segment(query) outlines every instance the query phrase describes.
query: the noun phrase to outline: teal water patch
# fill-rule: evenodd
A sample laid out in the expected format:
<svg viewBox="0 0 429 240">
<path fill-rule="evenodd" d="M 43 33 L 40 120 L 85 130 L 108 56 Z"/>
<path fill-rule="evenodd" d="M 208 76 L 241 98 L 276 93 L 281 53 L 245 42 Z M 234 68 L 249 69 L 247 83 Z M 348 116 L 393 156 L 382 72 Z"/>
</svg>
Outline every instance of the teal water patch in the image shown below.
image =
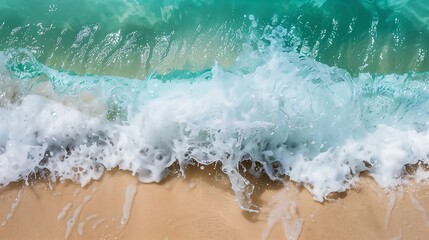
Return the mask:
<svg viewBox="0 0 429 240">
<path fill-rule="evenodd" d="M 166 73 L 175 70 L 201 71 L 210 67 L 216 62 L 225 67 L 230 66 L 241 51 L 243 43 L 247 43 L 251 39 L 260 39 L 267 25 L 279 25 L 288 29 L 295 28 L 295 35 L 301 39 L 300 51 L 313 58 L 328 65 L 343 68 L 354 74 L 361 72 L 382 73 L 404 73 L 412 71 L 424 72 L 429 70 L 429 61 L 427 57 L 429 33 L 428 23 L 426 17 L 429 11 L 424 1 L 392 0 L 375 1 L 359 0 L 344 1 L 340 0 L 272 1 L 268 4 L 262 1 L 225 0 L 217 1 L 195 1 L 190 0 L 174 1 L 134 1 L 120 0 L 98 1 L 57 1 L 47 0 L 35 2 L 1 0 L 0 5 L 0 50 L 11 48 L 29 48 L 39 61 L 57 69 L 69 70 L 82 74 L 118 75 L 134 78 L 144 78 L 152 72 Z"/>
</svg>

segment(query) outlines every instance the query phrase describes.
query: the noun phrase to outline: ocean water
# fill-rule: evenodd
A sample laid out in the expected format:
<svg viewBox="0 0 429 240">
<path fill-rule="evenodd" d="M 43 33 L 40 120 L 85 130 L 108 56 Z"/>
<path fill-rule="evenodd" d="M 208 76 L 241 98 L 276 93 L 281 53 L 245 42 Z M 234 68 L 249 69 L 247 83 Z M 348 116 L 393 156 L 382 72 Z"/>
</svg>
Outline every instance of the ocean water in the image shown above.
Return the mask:
<svg viewBox="0 0 429 240">
<path fill-rule="evenodd" d="M 273 181 L 288 178 L 305 186 L 313 195 L 315 200 L 322 201 L 331 193 L 344 191 L 359 182 L 359 174 L 365 172 L 387 189 L 404 183 L 408 180 L 407 166 L 419 163 L 429 164 L 429 8 L 424 0 L 309 0 L 305 1 L 183 0 L 156 1 L 152 0 L 42 0 L 37 2 L 20 0 L 0 0 L 0 186 L 41 173 L 56 179 L 70 179 L 84 185 L 115 168 L 128 170 L 143 182 L 159 182 L 173 173 L 173 167 L 186 174 L 186 166 L 219 164 L 230 180 L 240 206 L 244 209 L 254 211 L 251 196 L 254 187 L 239 170 L 245 165 L 247 172 L 256 177 L 266 173 Z M 427 174 L 418 170 L 418 180 L 425 179 Z"/>
</svg>

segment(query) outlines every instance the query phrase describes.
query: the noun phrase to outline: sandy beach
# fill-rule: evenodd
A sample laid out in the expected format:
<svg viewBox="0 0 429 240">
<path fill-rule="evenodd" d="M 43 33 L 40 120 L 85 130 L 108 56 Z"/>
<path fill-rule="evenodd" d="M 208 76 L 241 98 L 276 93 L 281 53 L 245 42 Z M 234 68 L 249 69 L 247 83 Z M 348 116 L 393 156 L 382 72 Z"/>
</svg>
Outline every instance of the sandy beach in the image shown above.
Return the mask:
<svg viewBox="0 0 429 240">
<path fill-rule="evenodd" d="M 370 177 L 362 177 L 360 185 L 356 188 L 347 192 L 333 195 L 332 200 L 321 203 L 314 201 L 308 191 L 291 183 L 274 183 L 263 179 L 256 182 L 256 190 L 252 197 L 254 204 L 261 209 L 259 213 L 251 213 L 241 210 L 236 201 L 227 178 L 220 170 L 207 167 L 203 170 L 195 167 L 189 170 L 186 177 L 171 177 L 158 184 L 143 184 L 129 173 L 117 170 L 105 173 L 100 181 L 94 181 L 85 187 L 69 182 L 55 183 L 39 180 L 34 181 L 28 186 L 23 183 L 15 183 L 0 189 L 0 215 L 2 223 L 0 230 L 0 239 L 244 239 L 324 239 L 425 239 L 429 232 L 429 219 L 426 212 L 429 208 L 429 186 L 425 184 L 409 184 L 394 191 L 387 191 L 379 188 Z"/>
</svg>

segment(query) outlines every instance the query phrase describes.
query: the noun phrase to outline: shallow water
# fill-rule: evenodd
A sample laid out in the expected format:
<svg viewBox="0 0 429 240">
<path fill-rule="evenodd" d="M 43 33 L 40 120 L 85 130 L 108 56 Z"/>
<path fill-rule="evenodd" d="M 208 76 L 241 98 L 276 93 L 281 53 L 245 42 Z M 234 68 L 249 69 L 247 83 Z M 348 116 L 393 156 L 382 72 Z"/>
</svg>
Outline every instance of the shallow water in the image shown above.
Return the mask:
<svg viewBox="0 0 429 240">
<path fill-rule="evenodd" d="M 244 160 L 251 160 L 253 164 L 246 170 L 255 176 L 265 173 L 274 180 L 288 176 L 294 181 L 303 183 L 316 200 L 322 201 L 331 192 L 344 191 L 359 181 L 359 172 L 368 171 L 383 188 L 403 183 L 406 164 L 429 163 L 428 94 L 429 61 L 427 57 L 429 33 L 428 8 L 420 1 L 282 1 L 273 1 L 270 5 L 260 1 L 111 1 L 41 1 L 36 4 L 28 1 L 0 1 L 0 184 L 5 185 L 46 170 L 55 178 L 70 179 L 85 184 L 100 177 L 105 169 L 121 168 L 132 171 L 143 182 L 160 181 L 171 173 L 171 167 L 176 164 L 184 174 L 188 165 L 220 163 L 230 179 L 242 209 L 254 210 L 249 198 L 254 188 L 238 171 Z"/>
<path fill-rule="evenodd" d="M 428 8 L 423 0 L 386 0 L 380 1 L 354 0 L 345 2 L 340 0 L 273 1 L 268 4 L 263 1 L 224 0 L 220 1 L 193 1 L 189 0 L 171 1 L 140 1 L 120 0 L 98 1 L 61 1 L 45 0 L 36 2 L 3 0 L 0 4 L 0 50 L 12 48 L 25 48 L 31 50 L 38 60 L 57 69 L 71 70 L 80 74 L 119 75 L 134 78 L 143 78 L 154 71 L 163 73 L 179 69 L 197 71 L 212 67 L 216 61 L 228 68 L 242 51 L 242 44 L 250 40 L 257 43 L 267 25 L 279 25 L 289 29 L 294 29 L 294 34 L 299 40 L 299 51 L 321 62 L 345 69 L 355 74 L 360 72 L 383 73 L 404 73 L 412 71 L 427 71 L 429 67 L 427 57 L 429 32 L 427 15 Z"/>
</svg>

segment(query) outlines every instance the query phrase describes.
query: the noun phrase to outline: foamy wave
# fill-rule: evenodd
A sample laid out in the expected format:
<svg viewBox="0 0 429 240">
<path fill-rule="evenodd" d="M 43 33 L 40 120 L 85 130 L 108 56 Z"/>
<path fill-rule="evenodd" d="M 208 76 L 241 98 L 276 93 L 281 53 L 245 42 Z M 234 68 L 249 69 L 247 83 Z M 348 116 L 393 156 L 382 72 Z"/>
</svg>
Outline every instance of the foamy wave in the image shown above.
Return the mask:
<svg viewBox="0 0 429 240">
<path fill-rule="evenodd" d="M 264 171 L 273 180 L 289 177 L 294 181 L 303 183 L 316 199 L 322 201 L 329 193 L 344 191 L 357 182 L 359 173 L 367 171 L 385 188 L 401 183 L 406 165 L 421 161 L 429 164 L 428 99 L 427 74 L 387 75 L 376 76 L 362 74 L 354 78 L 345 70 L 325 65 L 300 54 L 273 47 L 257 52 L 244 52 L 231 69 L 225 70 L 218 66 L 200 73 L 175 72 L 168 75 L 155 75 L 143 81 L 107 76 L 79 76 L 57 71 L 39 63 L 25 50 L 15 50 L 2 53 L 0 58 L 7 68 L 1 70 L 1 84 L 8 87 L 1 96 L 3 106 L 0 110 L 0 185 L 23 179 L 36 172 L 48 172 L 53 178 L 70 179 L 85 185 L 92 179 L 98 179 L 104 170 L 118 167 L 136 174 L 142 182 L 158 182 L 170 174 L 169 168 L 176 162 L 184 173 L 188 164 L 205 164 L 220 163 L 224 172 L 228 175 L 243 209 L 254 209 L 249 198 L 254 188 L 237 170 L 244 159 L 254 162 L 248 171 L 257 177 Z"/>
</svg>

